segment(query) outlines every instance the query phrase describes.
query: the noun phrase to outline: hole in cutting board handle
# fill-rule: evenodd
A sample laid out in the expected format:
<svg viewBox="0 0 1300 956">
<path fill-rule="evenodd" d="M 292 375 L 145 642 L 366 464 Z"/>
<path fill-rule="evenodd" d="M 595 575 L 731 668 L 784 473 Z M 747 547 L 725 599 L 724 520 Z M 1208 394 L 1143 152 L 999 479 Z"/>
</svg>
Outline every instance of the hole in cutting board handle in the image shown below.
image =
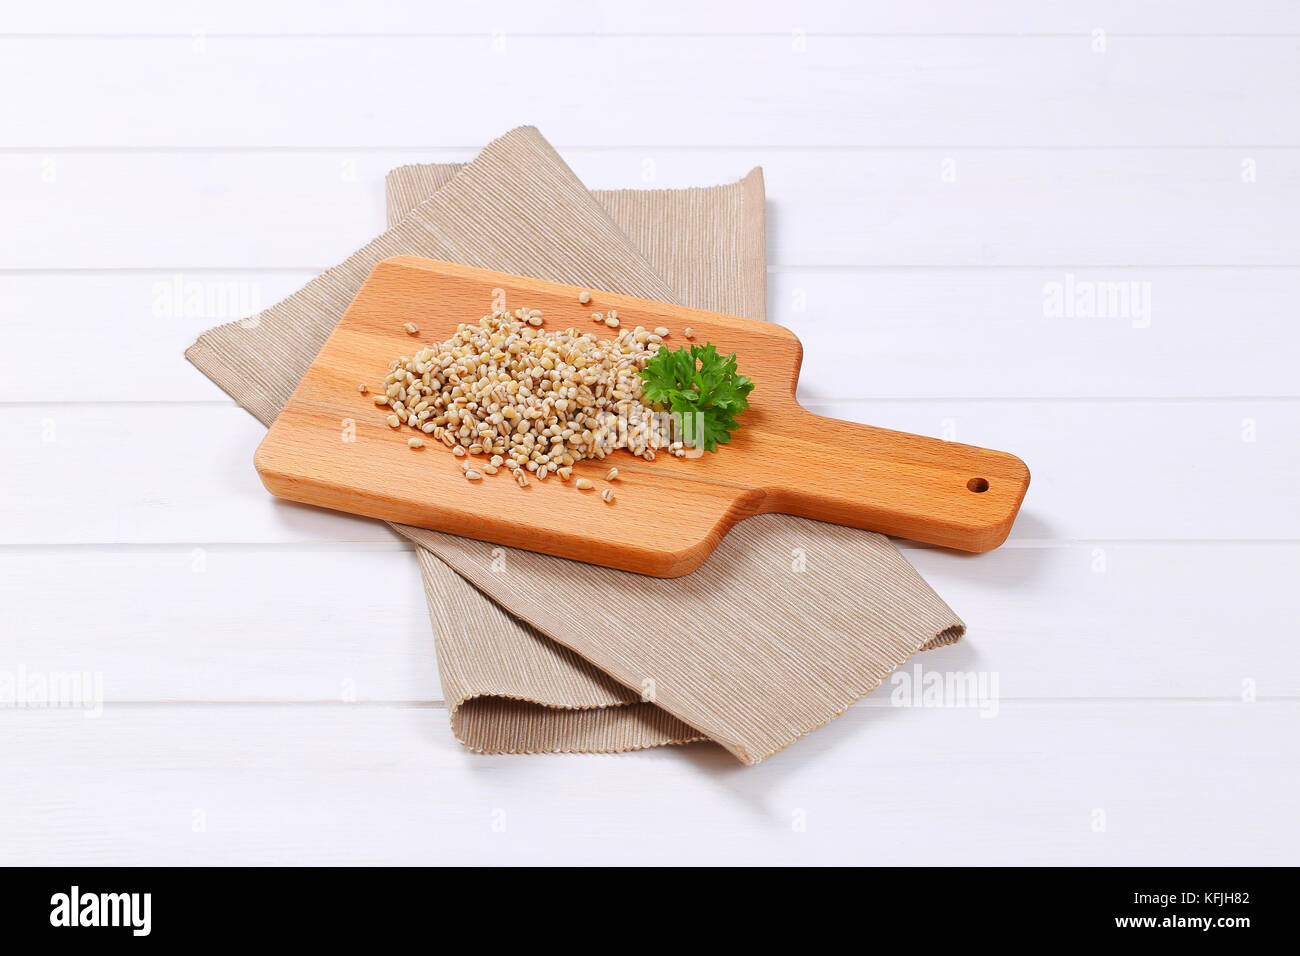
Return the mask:
<svg viewBox="0 0 1300 956">
<path fill-rule="evenodd" d="M 989 483 L 986 478 L 978 477 L 973 477 L 967 483 L 967 487 L 971 492 L 978 493 L 986 492 L 989 488 Z"/>
</svg>

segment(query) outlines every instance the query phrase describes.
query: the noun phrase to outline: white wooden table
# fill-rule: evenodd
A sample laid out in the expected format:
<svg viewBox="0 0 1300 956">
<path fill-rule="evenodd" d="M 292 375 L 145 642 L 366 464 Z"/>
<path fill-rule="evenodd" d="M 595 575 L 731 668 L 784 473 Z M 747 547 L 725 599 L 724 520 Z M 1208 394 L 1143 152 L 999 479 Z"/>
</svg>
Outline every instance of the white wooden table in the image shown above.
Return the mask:
<svg viewBox="0 0 1300 956">
<path fill-rule="evenodd" d="M 1295 863 L 1300 855 L 1296 583 L 1300 576 L 1300 324 L 1300 9 L 1285 0 L 1230 3 L 963 4 L 737 3 L 718 5 L 609 2 L 460 4 L 75 2 L 9 7 L 0 43 L 0 673 L 11 706 L 0 707 L 0 863 L 396 862 Z M 812 736 L 754 769 L 707 745 L 617 756 L 487 757 L 465 752 L 451 736 L 414 559 L 381 525 L 271 500 L 250 465 L 262 428 L 181 358 L 201 329 L 276 301 L 383 228 L 382 174 L 401 162 L 468 160 L 489 139 L 522 122 L 538 124 L 589 186 L 678 186 L 728 181 L 761 163 L 769 188 L 771 313 L 806 342 L 805 403 L 829 414 L 1016 451 L 1035 478 L 1011 542 L 979 558 L 906 546 L 906 555 L 970 625 L 967 641 L 917 659 L 925 670 L 997 677 L 997 709 L 891 707 L 888 685 Z M 102 712 L 20 705 L 14 683 L 73 671 L 102 682 Z M 1057 307 L 1065 290 L 1102 294 L 1097 309 Z"/>
</svg>

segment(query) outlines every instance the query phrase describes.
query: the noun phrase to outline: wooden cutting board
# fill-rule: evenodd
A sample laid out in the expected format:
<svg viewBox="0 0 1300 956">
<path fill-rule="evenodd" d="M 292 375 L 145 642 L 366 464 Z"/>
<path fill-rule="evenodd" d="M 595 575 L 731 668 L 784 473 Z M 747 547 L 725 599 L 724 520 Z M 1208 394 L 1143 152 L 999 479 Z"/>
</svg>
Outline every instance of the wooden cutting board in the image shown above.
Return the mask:
<svg viewBox="0 0 1300 956">
<path fill-rule="evenodd" d="M 267 489 L 282 498 L 661 577 L 677 577 L 698 568 L 734 523 L 754 514 L 778 511 L 969 551 L 991 550 L 1006 539 L 1030 481 L 1026 465 L 1010 454 L 818 416 L 801 408 L 795 397 L 803 349 L 793 333 L 777 325 L 598 291 L 587 306 L 578 303 L 579 287 L 412 257 L 395 257 L 377 264 L 256 451 L 255 465 Z M 548 329 L 598 330 L 590 314 L 616 308 L 624 326 L 669 327 L 668 347 L 687 345 L 683 329 L 693 327 L 695 343 L 713 342 L 721 353 L 736 352 L 740 371 L 757 383 L 731 443 L 699 457 L 680 459 L 662 452 L 652 463 L 620 450 L 603 461 L 580 462 L 573 475 L 594 480 L 595 491 L 582 491 L 554 476 L 521 489 L 506 471 L 469 483 L 451 451 L 428 435 L 424 449 L 411 450 L 406 440 L 417 432 L 387 426 L 388 410 L 373 403 L 393 360 L 450 337 L 459 323 L 476 323 L 504 293 L 506 308 L 541 308 Z M 616 464 L 621 476 L 610 485 L 603 477 Z M 599 497 L 606 486 L 616 493 L 612 505 Z M 402 328 L 407 321 L 420 328 L 414 337 Z"/>
</svg>

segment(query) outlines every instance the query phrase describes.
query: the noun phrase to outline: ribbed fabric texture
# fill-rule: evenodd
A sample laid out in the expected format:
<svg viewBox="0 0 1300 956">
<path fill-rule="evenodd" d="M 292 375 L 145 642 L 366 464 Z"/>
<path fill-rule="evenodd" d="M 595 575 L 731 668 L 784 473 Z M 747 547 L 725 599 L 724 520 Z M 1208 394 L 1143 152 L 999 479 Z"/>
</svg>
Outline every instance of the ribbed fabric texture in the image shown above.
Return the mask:
<svg viewBox="0 0 1300 956">
<path fill-rule="evenodd" d="M 918 650 L 958 640 L 964 626 L 885 537 L 777 514 L 740 522 L 701 569 L 681 579 L 656 579 L 413 528 L 396 529 L 415 541 L 434 627 L 441 678 L 457 738 L 483 752 L 614 752 L 711 738 L 746 763 L 755 763 L 840 713 Z M 186 352 L 191 361 L 265 424 L 271 422 L 373 265 L 390 254 L 420 255 L 766 319 L 763 187 L 759 170 L 735 184 L 697 189 L 588 192 L 536 130 L 522 127 L 491 143 L 470 165 L 402 167 L 388 176 L 389 230 L 289 298 L 251 319 L 209 330 Z"/>
</svg>

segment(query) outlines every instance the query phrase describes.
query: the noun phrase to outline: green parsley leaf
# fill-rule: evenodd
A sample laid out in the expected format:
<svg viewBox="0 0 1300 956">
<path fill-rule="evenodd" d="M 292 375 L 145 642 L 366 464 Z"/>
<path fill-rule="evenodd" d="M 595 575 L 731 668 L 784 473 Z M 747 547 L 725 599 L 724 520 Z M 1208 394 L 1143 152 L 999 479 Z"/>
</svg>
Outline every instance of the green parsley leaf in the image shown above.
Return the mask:
<svg viewBox="0 0 1300 956">
<path fill-rule="evenodd" d="M 644 397 L 654 405 L 681 415 L 684 441 L 691 446 L 715 452 L 718 444 L 727 444 L 737 427 L 736 416 L 749 407 L 748 396 L 754 386 L 753 381 L 738 372 L 736 354 L 721 356 L 712 343 L 673 350 L 662 348 L 641 371 Z"/>
</svg>

